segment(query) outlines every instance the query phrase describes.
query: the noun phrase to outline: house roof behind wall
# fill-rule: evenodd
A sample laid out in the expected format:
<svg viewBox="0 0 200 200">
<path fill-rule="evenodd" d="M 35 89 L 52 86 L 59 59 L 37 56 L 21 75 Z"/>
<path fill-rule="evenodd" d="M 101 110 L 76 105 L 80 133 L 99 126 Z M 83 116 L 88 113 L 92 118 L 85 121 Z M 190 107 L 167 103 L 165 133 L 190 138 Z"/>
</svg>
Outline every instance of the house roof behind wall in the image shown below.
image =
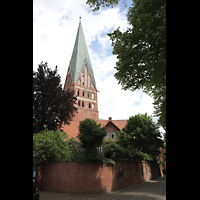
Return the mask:
<svg viewBox="0 0 200 200">
<path fill-rule="evenodd" d="M 110 123 L 114 124 L 119 130 L 121 130 L 126 126 L 127 122 L 127 120 L 112 120 L 112 117 L 111 120 L 99 120 L 98 123 L 100 123 L 102 127 L 106 126 Z"/>
</svg>

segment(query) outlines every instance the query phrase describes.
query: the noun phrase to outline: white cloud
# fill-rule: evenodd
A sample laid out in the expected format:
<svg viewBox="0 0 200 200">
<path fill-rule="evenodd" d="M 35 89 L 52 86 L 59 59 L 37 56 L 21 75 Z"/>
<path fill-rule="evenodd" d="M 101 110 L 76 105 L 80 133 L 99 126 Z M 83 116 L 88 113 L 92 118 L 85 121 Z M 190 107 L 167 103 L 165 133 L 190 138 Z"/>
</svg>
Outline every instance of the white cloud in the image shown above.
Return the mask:
<svg viewBox="0 0 200 200">
<path fill-rule="evenodd" d="M 64 82 L 66 73 L 71 56 L 73 48 L 78 27 L 79 19 L 80 14 L 86 40 L 88 46 L 97 38 L 100 45 L 103 50 L 106 46 L 110 46 L 110 42 L 108 37 L 106 34 L 109 29 L 113 27 L 115 28 L 120 25 L 125 26 L 127 25 L 126 16 L 122 16 L 120 17 L 118 8 L 103 10 L 95 13 L 91 11 L 90 7 L 81 0 L 77 1 L 51 0 L 34 0 L 33 5 L 33 63 L 33 68 L 36 69 L 38 64 L 43 60 L 47 60 L 50 66 L 54 68 L 56 64 L 57 65 L 62 78 L 62 82 Z"/>
<path fill-rule="evenodd" d="M 111 76 L 102 81 L 98 88 L 100 92 L 99 91 L 98 95 L 100 118 L 108 119 L 106 118 L 111 117 L 114 119 L 127 119 L 131 116 L 139 113 L 143 115 L 146 111 L 149 115 L 153 115 L 153 108 L 152 104 L 153 100 L 152 98 L 145 94 L 140 90 L 134 92 L 130 91 L 125 91 L 121 90 L 121 85 L 117 85 L 117 80 L 112 76 Z M 134 105 L 134 102 L 142 102 L 137 106 Z"/>
<path fill-rule="evenodd" d="M 43 60 L 48 62 L 49 66 L 53 68 L 57 65 L 60 75 L 61 73 L 62 83 L 64 83 L 68 66 L 70 61 L 73 48 L 78 27 L 79 19 L 80 15 L 84 31 L 85 36 L 93 66 L 95 66 L 95 60 L 92 59 L 93 57 L 90 53 L 94 53 L 94 57 L 97 52 L 93 51 L 90 47 L 91 43 L 95 41 L 98 42 L 98 47 L 101 51 L 101 56 L 104 57 L 106 56 L 106 50 L 110 48 L 110 55 L 112 51 L 111 42 L 107 34 L 109 30 L 115 29 L 119 26 L 121 26 L 122 30 L 129 26 L 127 23 L 125 13 L 119 13 L 119 8 L 108 9 L 104 9 L 97 12 L 92 12 L 89 6 L 84 1 L 80 0 L 75 1 L 65 0 L 34 0 L 33 3 L 33 67 L 35 71 L 39 63 Z"/>
<path fill-rule="evenodd" d="M 33 69 L 36 70 L 39 63 L 44 60 L 48 62 L 49 67 L 54 68 L 57 64 L 62 80 L 63 85 L 64 83 L 69 63 L 71 57 L 79 23 L 79 16 L 81 16 L 81 20 L 93 68 L 97 86 L 97 88 L 100 92 L 98 93 L 99 111 L 99 117 L 107 119 L 110 115 L 114 119 L 128 119 L 128 117 L 139 113 L 143 114 L 146 112 L 150 115 L 152 115 L 154 109 L 152 104 L 153 99 L 140 90 L 135 92 L 121 90 L 121 85 L 118 85 L 118 81 L 113 77 L 115 70 L 116 56 L 112 55 L 112 51 L 111 42 L 107 34 L 111 32 L 118 27 L 123 31 L 125 31 L 127 27 L 130 27 L 127 21 L 126 13 L 128 8 L 121 13 L 119 7 L 117 7 L 110 9 L 103 9 L 97 12 L 92 12 L 92 10 L 86 3 L 86 1 L 78 0 L 74 1 L 68 0 L 33 0 Z M 133 102 L 139 102 L 137 107 L 136 105 L 138 104 Z"/>
</svg>

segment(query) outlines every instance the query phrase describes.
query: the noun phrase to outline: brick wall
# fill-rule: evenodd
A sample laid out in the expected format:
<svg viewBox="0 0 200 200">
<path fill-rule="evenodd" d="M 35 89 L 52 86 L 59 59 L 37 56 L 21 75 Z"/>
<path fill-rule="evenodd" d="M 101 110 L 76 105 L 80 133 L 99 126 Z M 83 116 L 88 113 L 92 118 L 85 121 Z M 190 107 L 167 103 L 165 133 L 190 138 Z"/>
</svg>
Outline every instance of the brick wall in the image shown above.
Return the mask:
<svg viewBox="0 0 200 200">
<path fill-rule="evenodd" d="M 140 161 L 128 160 L 123 160 L 116 162 L 116 165 L 114 166 L 113 185 L 112 190 L 116 190 L 130 186 L 143 182 L 145 182 L 151 179 L 153 179 L 159 176 L 159 167 L 151 162 Z"/>
<path fill-rule="evenodd" d="M 98 193 L 105 192 L 109 192 L 140 183 L 149 180 L 153 178 L 158 177 L 158 169 L 154 164 L 147 162 L 141 161 L 135 161 L 131 160 L 129 161 L 125 161 L 121 160 L 116 162 L 116 165 L 112 166 L 107 166 L 101 163 L 90 163 L 78 164 L 73 162 L 57 163 L 52 163 L 41 165 L 38 168 L 36 176 L 39 186 L 39 190 L 44 190 L 58 192 L 75 194 Z"/>
<path fill-rule="evenodd" d="M 87 118 L 90 118 L 96 121 L 98 121 L 98 117 L 99 115 L 98 111 L 84 108 L 78 108 L 78 112 L 70 123 L 70 125 L 63 125 L 62 127 L 63 131 L 67 133 L 69 138 L 75 137 L 77 136 L 79 132 L 78 128 L 80 120 L 81 121 L 82 121 Z"/>
<path fill-rule="evenodd" d="M 73 194 L 74 193 L 78 194 L 93 193 L 107 192 L 111 191 L 112 183 L 112 167 L 106 167 L 100 163 L 91 164 L 87 163 L 83 164 L 79 164 L 72 162 L 68 162 L 64 163 L 51 163 L 40 166 L 38 171 L 41 176 L 37 176 L 39 187 L 41 190 L 45 190 L 58 192 L 69 193 Z"/>
<path fill-rule="evenodd" d="M 93 110 L 88 108 L 84 108 L 76 107 L 78 108 L 78 112 L 75 116 L 72 121 L 82 121 L 87 118 L 90 118 L 96 121 L 98 121 L 99 113 L 97 110 Z"/>
</svg>

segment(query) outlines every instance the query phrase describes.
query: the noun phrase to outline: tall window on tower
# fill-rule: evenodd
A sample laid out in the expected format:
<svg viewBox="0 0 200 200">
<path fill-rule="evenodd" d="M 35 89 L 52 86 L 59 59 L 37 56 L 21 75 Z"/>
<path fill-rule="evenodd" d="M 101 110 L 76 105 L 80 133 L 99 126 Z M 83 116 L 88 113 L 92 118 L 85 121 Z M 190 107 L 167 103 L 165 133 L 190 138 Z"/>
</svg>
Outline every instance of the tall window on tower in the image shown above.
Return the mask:
<svg viewBox="0 0 200 200">
<path fill-rule="evenodd" d="M 82 91 L 82 96 L 84 96 L 84 91 Z"/>
<path fill-rule="evenodd" d="M 79 90 L 77 90 L 77 96 L 79 96 Z"/>
<path fill-rule="evenodd" d="M 82 72 L 81 83 L 83 86 L 84 84 L 84 76 L 85 78 L 84 72 Z"/>
<path fill-rule="evenodd" d="M 92 99 L 94 99 L 94 93 L 92 93 Z"/>
</svg>

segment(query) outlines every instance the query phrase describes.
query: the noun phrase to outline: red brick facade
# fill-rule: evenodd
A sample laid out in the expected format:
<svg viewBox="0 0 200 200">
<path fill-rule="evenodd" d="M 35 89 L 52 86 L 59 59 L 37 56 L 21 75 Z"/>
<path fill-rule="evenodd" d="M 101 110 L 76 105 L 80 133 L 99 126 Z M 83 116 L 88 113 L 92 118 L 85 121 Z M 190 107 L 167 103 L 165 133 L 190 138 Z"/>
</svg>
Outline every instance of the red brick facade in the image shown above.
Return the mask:
<svg viewBox="0 0 200 200">
<path fill-rule="evenodd" d="M 78 128 L 79 122 L 85 119 L 86 118 L 90 118 L 96 120 L 94 121 L 98 121 L 99 117 L 98 106 L 97 91 L 94 86 L 90 75 L 88 71 L 87 65 L 85 65 L 79 77 L 73 86 L 72 81 L 70 69 L 70 67 L 69 67 L 64 87 L 64 90 L 67 90 L 69 88 L 74 90 L 77 97 L 77 104 L 75 105 L 78 110 L 78 112 L 72 120 L 70 124 L 71 125 L 65 125 L 62 127 L 64 131 L 68 134 L 69 138 L 76 137 L 78 134 Z"/>
<path fill-rule="evenodd" d="M 153 179 L 159 176 L 159 169 L 157 165 L 150 162 L 140 161 L 126 160 L 116 161 L 116 165 L 110 166 L 100 163 L 89 163 L 79 164 L 71 162 L 61 163 L 51 163 L 39 166 L 36 176 L 37 180 L 39 184 L 39 189 L 43 190 L 66 193 L 77 194 L 95 193 L 108 192 L 114 191 L 122 188 L 130 186 Z"/>
<path fill-rule="evenodd" d="M 77 96 L 77 100 L 76 107 L 78 112 L 72 120 L 70 125 L 63 125 L 62 129 L 68 134 L 69 138 L 76 137 L 79 131 L 78 130 L 79 122 L 87 118 L 91 118 L 101 124 L 106 129 L 108 133 L 107 137 L 115 139 L 117 136 L 117 131 L 122 129 L 126 125 L 127 120 L 118 120 L 112 121 L 112 119 L 99 121 L 98 101 L 97 94 L 97 89 L 95 79 L 89 54 L 84 36 L 83 29 L 80 21 L 75 42 L 70 63 L 68 69 L 64 86 L 64 90 L 70 89 L 75 91 L 75 96 Z"/>
<path fill-rule="evenodd" d="M 122 129 L 123 128 L 124 128 L 127 123 L 127 120 L 112 120 L 111 116 L 110 118 L 109 116 L 108 120 L 99 120 L 98 123 L 100 123 L 102 127 L 105 127 L 105 131 L 106 130 L 108 134 L 107 133 L 106 139 L 116 139 L 118 137 L 117 132 L 117 131 L 121 131 Z"/>
</svg>

